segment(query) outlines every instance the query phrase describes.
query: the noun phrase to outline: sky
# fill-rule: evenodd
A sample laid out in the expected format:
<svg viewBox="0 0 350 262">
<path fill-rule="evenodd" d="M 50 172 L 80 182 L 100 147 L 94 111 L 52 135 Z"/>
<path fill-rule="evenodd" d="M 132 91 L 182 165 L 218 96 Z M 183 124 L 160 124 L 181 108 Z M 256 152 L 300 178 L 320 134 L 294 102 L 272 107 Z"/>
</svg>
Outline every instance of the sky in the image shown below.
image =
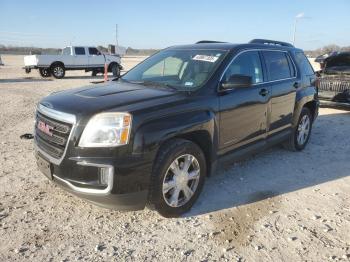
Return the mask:
<svg viewBox="0 0 350 262">
<path fill-rule="evenodd" d="M 118 24 L 118 42 L 120 46 L 138 48 L 164 48 L 172 45 L 193 43 L 200 40 L 215 40 L 236 43 L 243 43 L 255 38 L 264 38 L 292 42 L 294 23 L 297 18 L 296 40 L 295 45 L 306 50 L 312 50 L 330 44 L 336 44 L 342 46 L 350 46 L 350 0 L 279 0 L 247 0 L 243 1 L 225 0 L 146 0 L 111 1 L 101 0 L 70 0 L 51 1 L 36 0 L 28 1 L 0 0 L 0 44 L 19 46 L 29 46 L 62 48 L 67 45 L 101 45 L 116 44 L 116 24 Z"/>
</svg>

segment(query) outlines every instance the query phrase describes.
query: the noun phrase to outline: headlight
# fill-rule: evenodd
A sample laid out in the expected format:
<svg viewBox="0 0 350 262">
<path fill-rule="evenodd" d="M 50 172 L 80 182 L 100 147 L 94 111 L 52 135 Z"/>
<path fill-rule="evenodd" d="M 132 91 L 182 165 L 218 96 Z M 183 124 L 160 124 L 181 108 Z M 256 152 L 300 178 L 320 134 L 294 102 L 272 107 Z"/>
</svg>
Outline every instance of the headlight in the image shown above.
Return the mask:
<svg viewBox="0 0 350 262">
<path fill-rule="evenodd" d="M 80 139 L 79 146 L 82 147 L 113 147 L 128 144 L 129 140 L 129 136 L 131 127 L 131 115 L 127 113 L 100 113 L 91 118 L 86 126 Z"/>
</svg>

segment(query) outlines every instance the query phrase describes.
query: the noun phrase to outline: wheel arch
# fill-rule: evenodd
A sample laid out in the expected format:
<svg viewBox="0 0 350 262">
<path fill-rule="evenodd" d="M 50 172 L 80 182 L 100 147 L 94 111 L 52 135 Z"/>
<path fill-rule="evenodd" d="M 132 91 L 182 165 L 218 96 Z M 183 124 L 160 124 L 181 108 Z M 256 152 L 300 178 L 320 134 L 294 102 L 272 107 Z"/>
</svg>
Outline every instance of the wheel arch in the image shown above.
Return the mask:
<svg viewBox="0 0 350 262">
<path fill-rule="evenodd" d="M 63 66 L 64 69 L 65 67 L 65 66 L 63 62 L 61 61 L 55 61 L 51 63 L 50 68 L 51 68 L 55 65 L 59 65 Z"/>
<path fill-rule="evenodd" d="M 204 153 L 207 165 L 208 175 L 210 175 L 212 164 L 216 159 L 215 149 L 217 144 L 217 133 L 214 114 L 207 111 L 189 112 L 164 118 L 158 119 L 154 121 L 146 123 L 137 129 L 134 135 L 134 139 L 133 152 L 137 154 L 144 154 L 151 158 L 152 162 L 156 160 L 161 149 L 167 146 L 172 141 L 175 139 L 182 139 L 190 141 L 199 146 Z M 180 118 L 183 121 L 179 121 Z"/>
<path fill-rule="evenodd" d="M 207 176 L 210 176 L 210 172 L 212 163 L 213 155 L 213 142 L 209 133 L 207 130 L 198 130 L 186 133 L 169 138 L 163 142 L 157 152 L 161 151 L 162 148 L 167 146 L 167 144 L 176 139 L 181 139 L 189 141 L 197 145 L 202 151 L 205 157 L 207 165 Z"/>
<path fill-rule="evenodd" d="M 111 72 L 112 68 L 112 67 L 115 63 L 121 71 L 122 67 L 118 62 L 114 61 L 113 61 L 109 63 L 108 68 L 107 70 L 109 71 L 107 72 Z"/>
<path fill-rule="evenodd" d="M 312 115 L 312 121 L 314 121 L 317 115 L 318 109 L 318 105 L 317 101 L 314 100 L 312 101 L 307 102 L 302 106 L 308 108 L 310 111 Z"/>
<path fill-rule="evenodd" d="M 317 97 L 317 92 L 314 87 L 310 86 L 310 87 L 302 89 L 303 90 L 298 91 L 296 96 L 296 100 L 293 117 L 293 121 L 292 122 L 294 128 L 297 123 L 299 118 L 299 116 L 303 107 L 306 107 L 311 111 L 313 118 L 314 121 L 318 114 L 318 109 L 319 103 Z"/>
</svg>

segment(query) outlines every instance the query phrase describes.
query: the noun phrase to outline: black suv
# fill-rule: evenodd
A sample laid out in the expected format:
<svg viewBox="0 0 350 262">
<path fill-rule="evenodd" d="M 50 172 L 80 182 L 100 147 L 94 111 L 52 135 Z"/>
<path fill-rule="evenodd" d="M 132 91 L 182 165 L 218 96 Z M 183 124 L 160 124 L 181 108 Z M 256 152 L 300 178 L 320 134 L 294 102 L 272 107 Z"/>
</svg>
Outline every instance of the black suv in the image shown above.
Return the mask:
<svg viewBox="0 0 350 262">
<path fill-rule="evenodd" d="M 215 172 L 215 168 L 221 160 L 236 159 L 271 145 L 283 143 L 291 150 L 298 151 L 304 149 L 310 137 L 313 122 L 318 114 L 318 103 L 314 72 L 303 52 L 287 43 L 261 39 L 245 44 L 236 44 L 208 41 L 201 41 L 195 44 L 167 48 L 146 59 L 120 78 L 103 84 L 54 93 L 41 100 L 37 107 L 35 130 L 35 147 L 38 166 L 47 177 L 67 190 L 95 204 L 110 208 L 129 210 L 143 209 L 146 205 L 153 208 L 166 217 L 178 216 L 191 208 L 201 191 L 206 177 Z"/>
</svg>

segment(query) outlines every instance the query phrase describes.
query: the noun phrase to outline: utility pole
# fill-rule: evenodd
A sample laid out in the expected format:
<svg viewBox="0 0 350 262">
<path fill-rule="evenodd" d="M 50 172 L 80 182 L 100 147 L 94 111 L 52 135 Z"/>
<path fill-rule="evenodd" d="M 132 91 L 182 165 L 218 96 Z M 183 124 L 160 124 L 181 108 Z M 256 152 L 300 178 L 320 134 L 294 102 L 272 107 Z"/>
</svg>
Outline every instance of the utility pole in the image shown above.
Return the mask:
<svg viewBox="0 0 350 262">
<path fill-rule="evenodd" d="M 296 31 L 298 18 L 296 16 L 294 26 L 293 41 L 293 45 L 295 45 L 296 35 Z"/>
<path fill-rule="evenodd" d="M 305 16 L 304 13 L 299 13 L 299 14 L 295 16 L 294 26 L 293 35 L 293 45 L 295 45 L 296 38 L 296 34 L 297 28 L 298 20 L 303 19 L 310 19 L 310 17 Z"/>
<path fill-rule="evenodd" d="M 116 53 L 118 49 L 119 51 L 118 45 L 119 47 L 118 40 L 118 24 L 116 24 Z"/>
</svg>

